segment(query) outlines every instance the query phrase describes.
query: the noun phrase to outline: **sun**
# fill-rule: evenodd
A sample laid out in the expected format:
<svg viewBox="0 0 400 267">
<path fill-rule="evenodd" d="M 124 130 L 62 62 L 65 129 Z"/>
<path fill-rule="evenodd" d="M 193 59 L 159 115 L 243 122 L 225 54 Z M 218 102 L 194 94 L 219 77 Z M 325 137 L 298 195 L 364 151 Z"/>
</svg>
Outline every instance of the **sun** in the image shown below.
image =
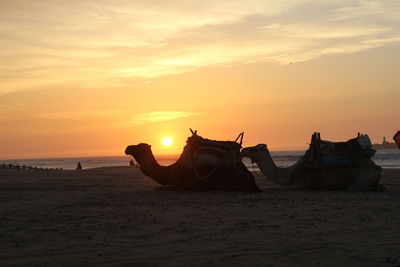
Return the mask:
<svg viewBox="0 0 400 267">
<path fill-rule="evenodd" d="M 172 138 L 168 137 L 164 137 L 162 140 L 162 144 L 165 146 L 170 146 L 173 142 Z"/>
</svg>

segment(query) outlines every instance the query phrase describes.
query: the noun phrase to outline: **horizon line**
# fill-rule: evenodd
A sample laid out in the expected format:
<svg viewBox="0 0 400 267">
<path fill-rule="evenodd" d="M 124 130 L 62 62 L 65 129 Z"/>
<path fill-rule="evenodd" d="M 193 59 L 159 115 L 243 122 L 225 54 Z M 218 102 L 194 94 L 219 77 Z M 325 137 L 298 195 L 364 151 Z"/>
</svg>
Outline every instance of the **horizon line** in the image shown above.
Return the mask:
<svg viewBox="0 0 400 267">
<path fill-rule="evenodd" d="M 11 160 L 21 160 L 40 159 L 55 159 L 82 158 L 92 158 L 111 157 L 122 157 L 126 156 L 128 157 L 132 155 L 124 155 L 120 154 L 122 155 L 113 155 L 93 156 L 68 156 L 62 157 L 64 156 L 44 157 L 37 157 L 17 158 L 0 158 L 0 161 Z M 304 153 L 307 149 L 303 150 L 270 150 L 270 152 L 293 152 L 304 151 Z M 155 157 L 160 156 L 179 156 L 183 153 L 178 153 L 174 154 L 154 154 Z"/>
</svg>

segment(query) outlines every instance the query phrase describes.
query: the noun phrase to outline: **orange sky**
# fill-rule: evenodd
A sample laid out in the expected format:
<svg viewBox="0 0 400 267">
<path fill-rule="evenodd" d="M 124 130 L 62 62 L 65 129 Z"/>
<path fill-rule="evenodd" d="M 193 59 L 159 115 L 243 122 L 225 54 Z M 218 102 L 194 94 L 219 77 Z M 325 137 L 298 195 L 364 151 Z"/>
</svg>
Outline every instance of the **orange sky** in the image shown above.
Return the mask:
<svg viewBox="0 0 400 267">
<path fill-rule="evenodd" d="M 343 140 L 353 137 L 359 132 L 368 133 L 374 142 L 380 142 L 383 136 L 390 138 L 400 127 L 398 123 L 400 37 L 400 3 L 396 0 L 380 1 L 328 0 L 323 3 L 302 0 L 264 1 L 93 1 L 4 1 L 0 0 L 0 47 L 0 159 L 12 158 L 121 155 L 127 145 L 143 142 L 151 144 L 155 153 L 164 154 L 180 153 L 190 132 L 189 128 L 197 129 L 200 135 L 211 139 L 234 140 L 240 131 L 245 131 L 244 146 L 267 143 L 271 150 L 305 149 L 313 131 L 320 131 L 324 139 Z M 163 147 L 160 140 L 168 135 L 175 141 L 171 147 Z"/>
</svg>

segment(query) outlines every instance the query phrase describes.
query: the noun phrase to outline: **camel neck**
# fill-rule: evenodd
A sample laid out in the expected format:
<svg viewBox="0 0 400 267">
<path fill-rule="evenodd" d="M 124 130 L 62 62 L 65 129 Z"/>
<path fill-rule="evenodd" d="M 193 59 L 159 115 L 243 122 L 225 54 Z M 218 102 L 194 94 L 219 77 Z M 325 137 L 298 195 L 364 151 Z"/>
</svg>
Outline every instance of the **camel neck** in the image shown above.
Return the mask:
<svg viewBox="0 0 400 267">
<path fill-rule="evenodd" d="M 163 185 L 170 185 L 173 178 L 171 175 L 171 172 L 174 168 L 175 163 L 169 166 L 163 166 L 159 165 L 154 156 L 152 152 L 151 151 L 148 153 L 144 153 L 140 158 L 139 156 L 137 160 L 139 164 L 141 170 L 145 175 L 150 177 L 154 180 L 158 182 Z"/>
<path fill-rule="evenodd" d="M 277 184 L 282 185 L 289 185 L 293 183 L 292 177 L 293 175 L 294 166 L 283 168 L 279 168 L 274 162 L 271 156 L 269 155 L 262 159 L 256 162 L 263 174 L 269 179 Z"/>
<path fill-rule="evenodd" d="M 160 171 L 161 171 L 162 167 L 163 166 L 159 165 L 152 152 L 151 153 L 147 153 L 142 156 L 138 161 L 140 168 L 145 175 L 152 176 Z"/>
<path fill-rule="evenodd" d="M 277 166 L 270 155 L 268 155 L 266 156 L 256 161 L 255 161 L 258 166 L 265 176 L 269 178 L 274 178 L 276 174 L 276 172 L 278 168 Z"/>
</svg>

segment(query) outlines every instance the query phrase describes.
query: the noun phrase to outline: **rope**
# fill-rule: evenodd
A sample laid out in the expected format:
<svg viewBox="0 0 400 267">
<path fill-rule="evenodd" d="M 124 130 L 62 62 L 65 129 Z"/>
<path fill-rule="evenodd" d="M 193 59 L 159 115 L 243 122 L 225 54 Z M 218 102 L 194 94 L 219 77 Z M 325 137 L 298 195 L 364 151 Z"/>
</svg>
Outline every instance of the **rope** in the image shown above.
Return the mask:
<svg viewBox="0 0 400 267">
<path fill-rule="evenodd" d="M 192 148 L 192 165 L 196 176 L 199 180 L 203 180 L 208 178 L 212 175 L 213 175 L 217 168 L 219 167 L 222 160 L 217 164 L 215 166 L 207 175 L 203 176 L 200 175 L 197 168 L 197 164 L 196 160 L 194 156 L 194 152 Z"/>
</svg>

